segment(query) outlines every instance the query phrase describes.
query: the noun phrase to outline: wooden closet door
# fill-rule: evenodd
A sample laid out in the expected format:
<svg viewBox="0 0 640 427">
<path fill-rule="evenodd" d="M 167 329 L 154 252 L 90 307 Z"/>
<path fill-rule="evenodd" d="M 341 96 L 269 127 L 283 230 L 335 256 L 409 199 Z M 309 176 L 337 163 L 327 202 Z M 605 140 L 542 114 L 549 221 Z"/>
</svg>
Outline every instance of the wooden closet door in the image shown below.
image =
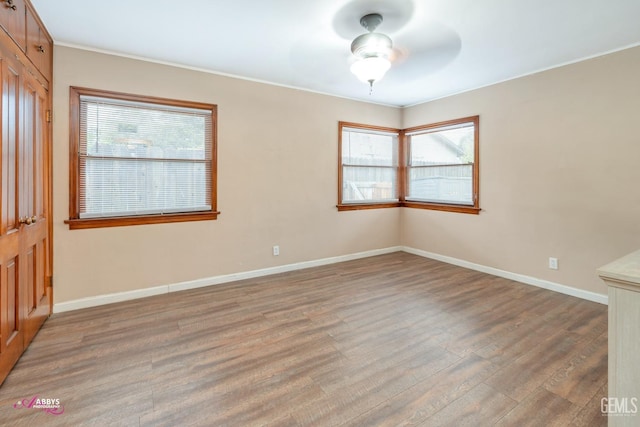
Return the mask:
<svg viewBox="0 0 640 427">
<path fill-rule="evenodd" d="M 2 382 L 24 349 L 23 315 L 23 293 L 21 283 L 23 271 L 21 228 L 19 221 L 20 205 L 19 201 L 20 163 L 20 127 L 21 84 L 19 63 L 13 62 L 9 56 L 0 51 L 1 58 L 2 90 L 2 114 L 1 129 L 2 141 L 0 155 L 0 173 L 2 181 L 0 204 L 0 352 L 0 383 Z"/>
<path fill-rule="evenodd" d="M 33 76 L 27 75 L 24 79 L 22 97 L 23 101 L 21 118 L 23 125 L 23 133 L 21 139 L 19 198 L 20 202 L 20 214 L 23 224 L 21 228 L 21 267 L 24 304 L 25 335 L 24 339 L 26 347 L 50 313 L 50 303 L 45 283 L 47 238 L 48 240 L 46 202 L 45 197 L 47 185 L 45 156 L 47 131 L 46 127 L 47 91 Z"/>
<path fill-rule="evenodd" d="M 49 95 L 48 90 L 51 74 L 52 41 L 30 4 L 27 0 L 13 0 L 9 2 L 0 1 L 0 70 L 0 246 L 0 386 L 50 313 L 51 301 L 51 261 L 50 220 L 51 193 L 50 184 L 51 171 Z M 28 26 L 26 21 L 27 11 L 29 16 Z"/>
</svg>

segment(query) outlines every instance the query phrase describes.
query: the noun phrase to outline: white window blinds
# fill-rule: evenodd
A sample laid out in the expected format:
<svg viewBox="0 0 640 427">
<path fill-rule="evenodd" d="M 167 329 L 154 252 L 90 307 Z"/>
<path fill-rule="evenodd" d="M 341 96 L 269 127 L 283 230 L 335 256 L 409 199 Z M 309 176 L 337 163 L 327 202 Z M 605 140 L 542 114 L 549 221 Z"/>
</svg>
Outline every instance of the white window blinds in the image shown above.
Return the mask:
<svg viewBox="0 0 640 427">
<path fill-rule="evenodd" d="M 79 208 L 80 218 L 92 218 L 207 211 L 212 209 L 212 171 L 213 111 L 162 104 L 128 101 L 103 97 L 80 95 L 80 134 L 78 150 L 79 184 Z"/>
<path fill-rule="evenodd" d="M 475 162 L 474 153 L 475 144 L 474 139 L 475 131 L 474 122 L 466 122 L 454 125 L 431 128 L 424 130 L 406 133 L 408 146 L 407 183 L 407 189 L 406 200 L 465 205 L 474 205 L 473 182 Z"/>
<path fill-rule="evenodd" d="M 341 130 L 342 203 L 391 202 L 398 202 L 397 174 L 398 166 L 398 132 L 386 132 L 372 129 L 344 127 Z"/>
</svg>

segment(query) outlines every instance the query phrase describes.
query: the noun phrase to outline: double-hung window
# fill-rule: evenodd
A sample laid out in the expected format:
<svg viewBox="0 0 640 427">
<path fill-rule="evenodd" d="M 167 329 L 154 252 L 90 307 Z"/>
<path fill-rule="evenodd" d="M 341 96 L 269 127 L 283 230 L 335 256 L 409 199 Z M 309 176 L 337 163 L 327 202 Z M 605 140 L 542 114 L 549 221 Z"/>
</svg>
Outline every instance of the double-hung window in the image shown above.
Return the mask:
<svg viewBox="0 0 640 427">
<path fill-rule="evenodd" d="M 70 156 L 70 228 L 85 228 L 213 219 L 217 218 L 216 203 L 216 105 L 147 97 L 71 87 L 70 96 L 71 115 Z"/>
<path fill-rule="evenodd" d="M 399 205 L 399 184 L 398 180 L 399 152 L 399 131 L 394 129 L 339 122 L 339 179 L 340 183 L 338 209 L 343 210 L 360 209 L 370 207 L 390 207 Z"/>
<path fill-rule="evenodd" d="M 478 211 L 478 116 L 476 116 L 407 129 L 403 131 L 406 155 L 406 185 L 404 199 L 406 206 L 474 213 Z"/>
</svg>

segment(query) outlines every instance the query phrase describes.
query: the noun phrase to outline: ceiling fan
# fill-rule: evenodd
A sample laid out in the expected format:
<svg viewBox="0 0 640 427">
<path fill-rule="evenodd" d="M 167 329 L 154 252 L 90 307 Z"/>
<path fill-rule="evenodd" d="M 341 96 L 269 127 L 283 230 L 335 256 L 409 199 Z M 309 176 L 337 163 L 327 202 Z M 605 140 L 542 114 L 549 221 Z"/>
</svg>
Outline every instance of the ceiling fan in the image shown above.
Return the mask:
<svg viewBox="0 0 640 427">
<path fill-rule="evenodd" d="M 393 45 L 392 40 L 385 34 L 374 32 L 383 21 L 382 15 L 377 13 L 372 13 L 363 16 L 360 20 L 360 25 L 369 32 L 356 37 L 351 44 L 351 52 L 357 59 L 351 66 L 351 72 L 354 74 L 362 81 L 369 84 L 371 95 L 373 88 L 373 83 L 380 80 L 389 69 L 391 65 L 390 58 L 392 53 Z"/>
<path fill-rule="evenodd" d="M 460 51 L 461 43 L 459 35 L 444 23 L 435 20 L 421 8 L 415 0 L 346 0 L 345 4 L 331 15 L 331 19 L 327 21 L 318 20 L 316 25 L 295 41 L 290 56 L 298 80 L 321 90 L 324 85 L 343 88 L 349 92 L 353 86 L 353 74 L 369 86 L 370 96 L 392 96 L 394 88 L 405 87 L 426 78 L 442 69 L 456 57 Z M 377 87 L 377 94 L 371 93 L 374 83 Z M 384 75 L 384 84 L 377 86 Z"/>
</svg>

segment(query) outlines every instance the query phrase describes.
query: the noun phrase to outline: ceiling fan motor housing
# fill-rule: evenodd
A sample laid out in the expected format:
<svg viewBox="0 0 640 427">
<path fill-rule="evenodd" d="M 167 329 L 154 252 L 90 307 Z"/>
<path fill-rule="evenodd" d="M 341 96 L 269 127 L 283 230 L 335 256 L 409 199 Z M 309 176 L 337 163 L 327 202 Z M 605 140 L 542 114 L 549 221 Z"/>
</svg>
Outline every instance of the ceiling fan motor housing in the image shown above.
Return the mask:
<svg viewBox="0 0 640 427">
<path fill-rule="evenodd" d="M 360 25 L 370 32 L 374 32 L 377 27 L 383 22 L 383 16 L 377 13 L 373 13 L 369 14 L 363 16 L 360 20 Z"/>
<path fill-rule="evenodd" d="M 365 28 L 369 33 L 363 34 L 354 39 L 351 45 L 351 50 L 354 55 L 359 58 L 378 57 L 383 57 L 388 58 L 392 50 L 392 41 L 387 35 L 374 32 L 377 27 L 382 23 L 383 19 L 380 14 L 374 13 L 363 16 L 360 21 L 361 26 Z"/>
</svg>

